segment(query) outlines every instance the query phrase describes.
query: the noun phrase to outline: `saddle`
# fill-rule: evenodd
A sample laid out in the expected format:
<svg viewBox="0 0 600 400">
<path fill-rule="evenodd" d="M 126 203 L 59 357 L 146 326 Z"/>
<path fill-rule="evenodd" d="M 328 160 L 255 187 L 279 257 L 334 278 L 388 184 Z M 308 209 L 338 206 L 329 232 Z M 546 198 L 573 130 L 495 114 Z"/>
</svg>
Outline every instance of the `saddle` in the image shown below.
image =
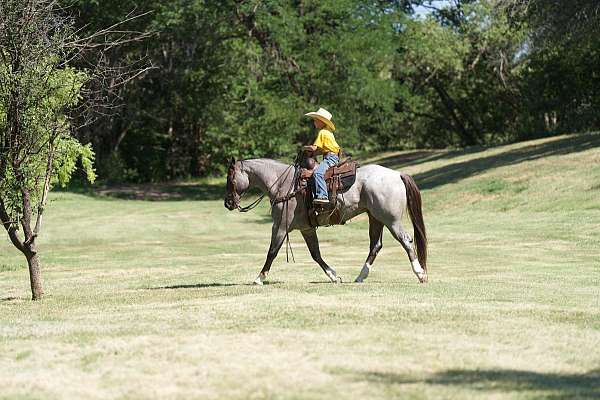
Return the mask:
<svg viewBox="0 0 600 400">
<path fill-rule="evenodd" d="M 331 167 L 325 172 L 324 176 L 327 186 L 329 198 L 329 204 L 324 205 L 320 205 L 316 207 L 313 203 L 314 184 L 313 175 L 314 171 L 318 165 L 314 158 L 307 155 L 302 160 L 300 164 L 300 169 L 296 191 L 302 192 L 310 222 L 313 227 L 320 226 L 326 226 L 338 224 L 343 224 L 342 217 L 336 195 L 346 193 L 355 182 L 356 178 L 356 171 L 359 166 L 357 162 L 348 157 L 336 165 Z"/>
</svg>

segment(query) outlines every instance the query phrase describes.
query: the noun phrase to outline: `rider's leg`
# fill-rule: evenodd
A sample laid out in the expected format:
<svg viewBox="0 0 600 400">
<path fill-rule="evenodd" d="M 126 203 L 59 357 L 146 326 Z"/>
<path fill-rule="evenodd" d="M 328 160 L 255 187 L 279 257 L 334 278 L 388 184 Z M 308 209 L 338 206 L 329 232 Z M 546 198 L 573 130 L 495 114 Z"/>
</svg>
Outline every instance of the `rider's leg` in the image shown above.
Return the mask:
<svg viewBox="0 0 600 400">
<path fill-rule="evenodd" d="M 328 163 L 324 159 L 319 165 L 313 174 L 315 183 L 315 199 L 321 199 L 328 200 L 328 193 L 326 183 L 324 177 L 325 172 L 329 167 Z"/>
<path fill-rule="evenodd" d="M 327 186 L 324 177 L 326 170 L 331 167 L 335 165 L 339 162 L 339 158 L 333 153 L 329 153 L 324 157 L 322 161 L 317 168 L 314 173 L 315 185 L 315 195 L 316 199 L 320 199 L 328 201 L 328 195 Z"/>
</svg>

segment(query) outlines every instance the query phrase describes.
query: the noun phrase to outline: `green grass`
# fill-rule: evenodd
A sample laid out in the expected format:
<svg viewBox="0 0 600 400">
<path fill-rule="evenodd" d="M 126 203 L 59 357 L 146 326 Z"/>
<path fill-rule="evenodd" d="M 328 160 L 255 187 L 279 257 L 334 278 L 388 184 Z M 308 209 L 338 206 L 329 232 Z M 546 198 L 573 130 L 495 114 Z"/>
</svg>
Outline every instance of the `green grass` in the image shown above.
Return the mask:
<svg viewBox="0 0 600 400">
<path fill-rule="evenodd" d="M 421 187 L 430 244 L 430 284 L 419 286 L 401 247 L 386 233 L 382 250 L 366 283 L 352 284 L 368 252 L 367 218 L 361 215 L 345 226 L 319 230 L 323 255 L 348 283 L 332 285 L 310 258 L 298 232 L 290 234 L 296 263 L 286 263 L 283 249 L 273 266 L 270 284 L 260 287 L 249 285 L 262 267 L 271 230 L 266 205 L 248 214 L 226 211 L 222 204 L 222 182 L 165 186 L 101 189 L 94 193 L 54 192 L 40 240 L 46 298 L 40 302 L 29 302 L 28 277 L 23 258 L 11 247 L 5 235 L 0 248 L 0 399 L 214 399 L 273 398 L 277 399 L 384 398 L 421 399 L 592 399 L 600 396 L 600 134 L 559 137 L 487 149 L 388 153 L 369 160 L 411 173 Z"/>
<path fill-rule="evenodd" d="M 17 264 L 8 265 L 0 264 L 0 273 L 4 272 L 15 271 L 16 271 L 22 268 L 25 268 L 25 265 L 21 265 Z M 2 233 L 4 234 L 5 232 L 3 231 Z"/>
</svg>

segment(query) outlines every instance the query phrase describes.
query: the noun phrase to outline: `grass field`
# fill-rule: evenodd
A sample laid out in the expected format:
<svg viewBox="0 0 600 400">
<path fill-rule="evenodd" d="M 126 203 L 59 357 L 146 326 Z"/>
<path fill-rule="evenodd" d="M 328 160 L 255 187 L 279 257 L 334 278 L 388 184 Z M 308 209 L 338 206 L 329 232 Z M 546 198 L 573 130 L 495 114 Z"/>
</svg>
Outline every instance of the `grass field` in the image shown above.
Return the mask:
<svg viewBox="0 0 600 400">
<path fill-rule="evenodd" d="M 361 215 L 344 227 L 319 229 L 323 256 L 348 283 L 332 285 L 311 259 L 299 233 L 290 234 L 296 263 L 286 263 L 284 249 L 275 261 L 268 286 L 250 286 L 263 264 L 271 230 L 266 205 L 248 214 L 226 211 L 222 204 L 222 182 L 99 190 L 95 194 L 59 192 L 52 195 L 41 246 L 46 298 L 40 302 L 29 302 L 28 278 L 24 260 L 10 245 L 6 236 L 0 241 L 0 399 L 331 399 L 335 398 L 470 399 L 600 399 L 600 134 L 558 137 L 487 149 L 390 153 L 368 160 L 411 173 L 423 191 L 424 211 L 430 242 L 429 284 L 419 285 L 402 249 L 386 231 L 384 246 L 366 283 L 351 284 L 368 253 L 367 218 Z"/>
</svg>

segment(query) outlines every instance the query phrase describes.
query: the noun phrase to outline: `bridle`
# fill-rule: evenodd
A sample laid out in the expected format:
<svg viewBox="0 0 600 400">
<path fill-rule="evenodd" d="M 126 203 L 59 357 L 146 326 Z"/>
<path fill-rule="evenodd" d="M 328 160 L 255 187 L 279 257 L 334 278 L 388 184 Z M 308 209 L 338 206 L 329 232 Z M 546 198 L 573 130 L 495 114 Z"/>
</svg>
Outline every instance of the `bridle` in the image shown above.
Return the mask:
<svg viewBox="0 0 600 400">
<path fill-rule="evenodd" d="M 227 194 L 232 196 L 232 199 L 234 203 L 234 208 L 241 212 L 248 212 L 257 207 L 271 189 L 292 167 L 296 167 L 296 165 L 290 165 L 275 181 L 268 189 L 268 190 L 247 206 L 243 207 L 240 204 L 241 200 L 245 193 L 238 194 L 236 188 L 236 180 L 235 161 L 232 161 L 229 168 L 227 178 Z M 290 192 L 283 198 L 277 198 L 271 201 L 271 207 L 273 204 L 289 200 L 290 196 Z M 242 161 L 240 161 L 240 167 L 243 167 Z M 292 183 L 292 187 L 293 189 L 295 178 Z"/>
<path fill-rule="evenodd" d="M 241 212 L 247 212 L 258 206 L 258 205 L 262 200 L 265 196 L 265 192 L 256 200 L 249 205 L 245 207 L 241 207 L 240 202 L 243 195 L 238 194 L 236 188 L 236 184 L 235 161 L 232 161 L 229 168 L 227 178 L 227 195 L 232 197 L 232 202 L 233 200 L 235 208 Z"/>
</svg>

